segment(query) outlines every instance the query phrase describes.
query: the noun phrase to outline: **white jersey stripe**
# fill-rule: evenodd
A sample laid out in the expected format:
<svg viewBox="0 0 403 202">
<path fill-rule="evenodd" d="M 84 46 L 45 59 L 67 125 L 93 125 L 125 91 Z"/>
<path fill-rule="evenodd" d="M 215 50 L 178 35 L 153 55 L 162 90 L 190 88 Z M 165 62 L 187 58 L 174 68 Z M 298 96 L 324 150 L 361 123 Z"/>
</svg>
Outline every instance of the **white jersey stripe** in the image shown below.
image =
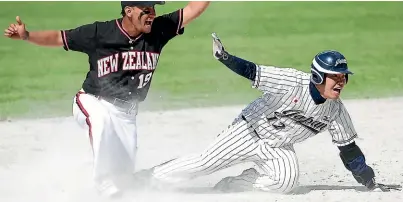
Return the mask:
<svg viewBox="0 0 403 202">
<path fill-rule="evenodd" d="M 341 114 L 340 114 L 342 125 L 347 127 L 348 130 L 343 132 L 345 132 L 346 135 L 349 131 L 352 131 L 351 126 L 352 124 L 347 122 L 352 119 L 350 117 L 348 114 L 346 114 L 344 110 L 341 110 Z"/>
<path fill-rule="evenodd" d="M 283 156 L 279 154 L 280 153 L 275 150 L 273 151 L 280 157 L 275 160 L 277 161 L 274 161 L 274 165 L 276 165 L 276 181 L 278 181 L 276 184 L 276 186 L 273 186 L 272 189 L 277 189 L 281 188 L 284 184 L 284 180 L 286 179 L 287 175 L 287 172 L 288 166 L 286 166 L 285 160 Z M 283 181 L 282 178 L 284 179 Z"/>
<path fill-rule="evenodd" d="M 238 163 L 249 158 L 254 158 L 258 157 L 253 152 L 257 146 L 252 146 L 256 143 L 257 139 L 256 135 L 251 136 L 250 133 L 254 131 L 248 130 L 245 122 L 242 123 L 233 128 L 235 129 L 224 135 L 220 138 L 208 149 L 202 154 L 192 155 L 185 158 L 176 159 L 165 164 L 159 167 L 157 173 L 156 177 L 163 178 L 165 174 L 179 173 L 186 176 L 192 176 L 201 174 L 208 174 L 224 168 L 230 165 Z M 226 161 L 221 160 L 226 158 Z M 219 144 L 221 142 L 224 144 Z"/>
<path fill-rule="evenodd" d="M 286 182 L 286 184 L 287 182 L 286 187 L 292 187 L 296 184 L 294 184 L 295 180 L 295 178 L 294 176 L 298 174 L 296 174 L 295 163 L 292 157 L 289 153 L 290 152 L 283 152 L 287 160 L 286 163 L 286 165 L 288 161 L 289 163 L 289 170 L 290 174 L 289 174 Z"/>
<path fill-rule="evenodd" d="M 240 141 L 241 139 L 233 144 L 229 146 L 225 147 L 219 148 L 220 153 L 223 153 L 222 157 L 224 157 L 228 159 L 233 159 L 228 161 L 226 165 L 224 165 L 224 166 L 229 165 L 235 161 L 241 159 L 239 158 L 243 157 L 249 153 L 249 152 L 244 150 L 249 149 L 253 150 L 252 145 L 256 142 L 251 142 L 252 138 L 246 140 Z M 208 171 L 209 173 L 215 170 L 218 170 L 223 167 L 222 165 L 225 161 L 221 161 L 221 159 L 217 157 L 214 158 L 210 157 L 208 161 L 209 163 L 207 168 L 201 170 L 204 171 Z M 229 147 L 237 144 L 242 146 L 235 149 L 236 148 Z M 206 165 L 201 165 L 204 166 Z"/>
<path fill-rule="evenodd" d="M 171 171 L 180 167 L 185 167 L 192 164 L 197 161 L 201 161 L 197 163 L 203 162 L 202 163 L 201 167 L 208 163 L 208 161 L 214 158 L 219 158 L 220 152 L 219 148 L 221 148 L 227 146 L 227 147 L 231 145 L 240 140 L 242 140 L 243 136 L 239 136 L 238 134 L 242 134 L 246 129 L 240 125 L 234 130 L 233 135 L 224 136 L 217 141 L 206 151 L 206 155 L 201 156 L 197 156 L 197 155 L 192 158 L 181 159 L 183 160 L 181 161 L 176 161 L 176 165 L 174 166 L 165 166 L 160 168 L 160 172 L 161 174 L 165 174 L 165 172 L 171 172 Z M 241 127 L 242 131 L 238 131 Z"/>
<path fill-rule="evenodd" d="M 248 158 L 251 156 L 251 151 L 252 151 L 257 147 L 255 146 L 256 142 L 257 141 L 252 138 L 245 140 L 243 142 L 239 141 L 241 146 L 235 149 L 232 147 L 223 147 L 218 149 L 223 153 L 224 153 L 223 157 L 229 160 L 223 161 L 219 158 L 215 157 L 214 159 L 210 157 L 209 161 L 211 161 L 210 166 L 202 170 L 202 172 L 206 172 L 210 173 L 215 171 L 220 170 L 230 165 L 235 164 L 238 162 Z"/>
<path fill-rule="evenodd" d="M 246 159 L 251 158 L 250 154 L 249 153 L 253 151 L 258 147 L 256 144 L 256 142 L 253 142 L 247 145 L 245 143 L 245 148 L 244 148 L 240 151 L 237 153 L 235 153 L 227 159 L 231 159 L 233 160 L 228 160 L 228 162 L 222 161 L 218 165 L 218 160 L 214 162 L 216 164 L 213 164 L 211 170 L 208 171 L 208 173 L 212 173 L 228 167 L 242 162 L 248 160 Z M 235 151 L 233 151 L 228 151 L 228 153 L 231 153 Z"/>
<path fill-rule="evenodd" d="M 259 189 L 264 190 L 277 191 L 282 192 L 291 190 L 297 183 L 299 172 L 295 152 L 291 146 L 282 148 L 270 148 L 264 145 L 264 150 L 260 150 L 263 157 L 261 161 L 257 163 L 263 172 L 261 176 L 255 181 L 254 186 Z"/>
<path fill-rule="evenodd" d="M 298 84 L 298 79 L 296 75 L 295 77 L 296 70 L 289 68 L 279 68 L 271 66 L 265 66 L 257 65 L 257 73 L 255 79 L 255 81 L 253 87 L 256 88 L 260 89 L 260 90 L 269 92 L 273 94 L 285 93 L 289 88 L 293 87 L 297 82 Z"/>
</svg>

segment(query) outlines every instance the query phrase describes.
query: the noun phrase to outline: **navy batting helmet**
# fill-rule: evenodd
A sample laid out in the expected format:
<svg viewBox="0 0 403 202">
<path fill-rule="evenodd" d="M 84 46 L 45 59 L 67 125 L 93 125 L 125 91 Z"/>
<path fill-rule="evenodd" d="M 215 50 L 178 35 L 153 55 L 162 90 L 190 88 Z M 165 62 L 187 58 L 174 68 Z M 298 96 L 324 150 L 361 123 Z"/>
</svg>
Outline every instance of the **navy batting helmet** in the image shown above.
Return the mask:
<svg viewBox="0 0 403 202">
<path fill-rule="evenodd" d="M 316 84 L 321 84 L 324 82 L 325 78 L 325 74 L 345 74 L 346 76 L 346 80 L 348 80 L 348 74 L 354 74 L 350 71 L 349 71 L 346 58 L 340 52 L 333 50 L 327 50 L 317 54 L 314 58 L 311 65 L 311 81 Z"/>
</svg>

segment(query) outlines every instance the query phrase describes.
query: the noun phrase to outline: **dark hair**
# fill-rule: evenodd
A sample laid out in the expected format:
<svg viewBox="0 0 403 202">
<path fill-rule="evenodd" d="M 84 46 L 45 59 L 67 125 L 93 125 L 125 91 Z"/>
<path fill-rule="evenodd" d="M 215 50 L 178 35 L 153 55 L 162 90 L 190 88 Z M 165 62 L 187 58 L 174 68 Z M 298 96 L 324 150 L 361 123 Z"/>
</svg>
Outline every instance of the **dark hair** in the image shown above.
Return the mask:
<svg viewBox="0 0 403 202">
<path fill-rule="evenodd" d="M 124 18 L 126 15 L 125 10 L 123 8 L 121 11 L 121 14 Z"/>
</svg>

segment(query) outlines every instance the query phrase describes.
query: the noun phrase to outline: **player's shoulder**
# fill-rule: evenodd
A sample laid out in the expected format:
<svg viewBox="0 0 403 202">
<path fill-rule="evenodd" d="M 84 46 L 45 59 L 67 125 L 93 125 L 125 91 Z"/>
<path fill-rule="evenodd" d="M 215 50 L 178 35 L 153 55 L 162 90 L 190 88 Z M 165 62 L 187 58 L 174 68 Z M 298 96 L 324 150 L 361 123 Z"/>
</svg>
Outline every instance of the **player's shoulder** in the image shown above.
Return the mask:
<svg viewBox="0 0 403 202">
<path fill-rule="evenodd" d="M 100 28 L 114 28 L 118 25 L 116 24 L 121 22 L 121 18 L 116 18 L 118 19 L 102 20 L 104 21 L 98 20 L 99 21 L 94 21 L 93 24 Z"/>
<path fill-rule="evenodd" d="M 180 9 L 176 9 L 169 12 L 162 13 L 162 14 L 157 16 L 156 18 L 155 16 L 155 20 L 158 19 L 162 19 L 172 17 L 170 16 L 177 14 L 175 15 L 180 15 L 184 14 L 181 12 L 183 12 L 183 8 L 178 8 Z"/>
<path fill-rule="evenodd" d="M 157 25 L 160 26 L 164 24 L 169 23 L 174 19 L 181 18 L 182 15 L 183 17 L 183 9 L 181 8 L 182 9 L 177 9 L 173 11 L 166 13 L 164 13 L 154 18 L 153 25 Z"/>
<path fill-rule="evenodd" d="M 342 100 L 343 99 L 340 98 L 336 99 L 328 100 L 331 102 L 331 106 L 333 106 L 337 108 L 339 112 L 343 111 L 343 112 L 347 113 L 348 111 L 345 104 Z"/>
<path fill-rule="evenodd" d="M 283 67 L 271 65 L 267 65 L 257 64 L 258 67 L 264 69 L 272 70 L 286 73 L 298 75 L 304 76 L 308 76 L 309 78 L 309 73 L 303 71 L 295 68 L 293 67 Z"/>
<path fill-rule="evenodd" d="M 300 81 L 301 84 L 309 84 L 310 78 L 310 74 L 301 70 L 291 67 L 283 67 L 267 65 L 263 65 L 257 64 L 258 68 L 262 70 L 260 71 L 270 72 L 276 75 L 277 74 L 278 75 L 285 76 L 290 78 L 294 78 Z"/>
<path fill-rule="evenodd" d="M 116 19 L 105 20 L 101 21 L 101 20 L 92 22 L 94 26 L 96 26 L 97 37 L 102 38 L 107 38 L 114 37 L 115 35 L 115 33 L 119 33 L 122 31 L 119 29 L 122 18 L 114 18 Z"/>
<path fill-rule="evenodd" d="M 333 99 L 332 101 L 337 104 L 340 105 L 344 106 L 344 104 L 341 98 L 336 98 L 338 99 Z"/>
</svg>

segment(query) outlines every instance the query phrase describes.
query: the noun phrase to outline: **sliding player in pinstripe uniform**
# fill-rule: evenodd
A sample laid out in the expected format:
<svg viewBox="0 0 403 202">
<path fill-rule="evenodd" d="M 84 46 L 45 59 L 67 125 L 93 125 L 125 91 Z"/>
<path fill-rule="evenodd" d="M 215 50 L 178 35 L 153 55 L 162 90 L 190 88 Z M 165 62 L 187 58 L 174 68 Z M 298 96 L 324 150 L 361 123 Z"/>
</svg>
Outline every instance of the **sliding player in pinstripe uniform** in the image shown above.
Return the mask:
<svg viewBox="0 0 403 202">
<path fill-rule="evenodd" d="M 299 169 L 297 158 L 293 145 L 328 130 L 331 135 L 333 142 L 339 147 L 341 160 L 357 181 L 371 190 L 378 188 L 384 191 L 400 188 L 376 183 L 373 169 L 366 164 L 364 155 L 354 141 L 357 135 L 348 112 L 339 97 L 341 92 L 348 80 L 349 71 L 346 58 L 340 53 L 336 51 L 324 51 L 317 54 L 314 58 L 311 65 L 311 75 L 291 68 L 258 65 L 229 54 L 225 51 L 220 40 L 213 34 L 213 56 L 233 71 L 251 80 L 254 87 L 262 91 L 263 95 L 248 105 L 233 122 L 227 130 L 223 131 L 207 149 L 200 153 L 178 158 L 152 168 L 153 182 L 174 182 L 209 174 L 236 164 L 247 162 L 253 162 L 261 169 L 260 173 L 253 168 L 247 169 L 238 176 L 226 177 L 214 187 L 219 190 L 226 191 L 261 190 L 286 193 L 292 191 L 298 183 Z"/>
</svg>

